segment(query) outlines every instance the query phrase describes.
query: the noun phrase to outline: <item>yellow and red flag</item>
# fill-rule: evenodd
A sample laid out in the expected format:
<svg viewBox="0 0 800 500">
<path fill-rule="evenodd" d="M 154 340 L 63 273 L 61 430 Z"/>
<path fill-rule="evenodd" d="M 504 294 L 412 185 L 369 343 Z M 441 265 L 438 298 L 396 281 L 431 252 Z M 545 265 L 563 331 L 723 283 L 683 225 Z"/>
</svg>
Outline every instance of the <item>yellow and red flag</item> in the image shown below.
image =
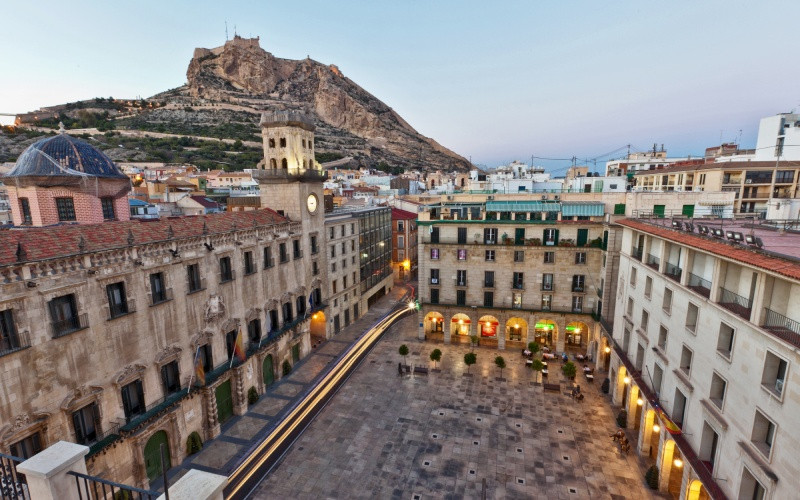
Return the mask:
<svg viewBox="0 0 800 500">
<path fill-rule="evenodd" d="M 205 377 L 205 372 L 203 364 L 203 360 L 198 356 L 197 356 L 195 361 L 195 365 L 194 369 L 195 369 L 196 382 L 198 386 L 204 386 L 206 382 Z"/>
<path fill-rule="evenodd" d="M 682 432 L 679 426 L 672 421 L 659 406 L 656 411 L 662 422 L 665 428 L 670 434 L 677 435 L 681 434 Z"/>
<path fill-rule="evenodd" d="M 242 330 L 239 329 L 236 339 L 234 347 L 234 356 L 238 358 L 243 363 L 246 359 L 246 355 L 244 347 L 243 340 Z"/>
</svg>

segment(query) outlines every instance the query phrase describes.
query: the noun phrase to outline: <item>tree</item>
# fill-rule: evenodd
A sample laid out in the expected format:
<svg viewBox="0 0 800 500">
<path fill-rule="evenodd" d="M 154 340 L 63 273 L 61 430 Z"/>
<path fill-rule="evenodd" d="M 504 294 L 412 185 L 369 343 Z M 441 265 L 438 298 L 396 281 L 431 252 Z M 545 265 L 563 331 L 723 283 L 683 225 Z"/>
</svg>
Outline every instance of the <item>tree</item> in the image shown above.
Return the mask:
<svg viewBox="0 0 800 500">
<path fill-rule="evenodd" d="M 406 357 L 409 353 L 409 348 L 404 344 L 400 346 L 398 351 L 400 355 L 404 357 L 404 365 L 405 363 Z"/>
<path fill-rule="evenodd" d="M 468 372 L 471 365 L 475 364 L 477 360 L 477 355 L 473 352 L 469 352 L 464 355 L 464 363 L 466 364 L 468 368 Z"/>
<path fill-rule="evenodd" d="M 574 379 L 577 371 L 575 364 L 568 360 L 562 367 L 562 374 L 569 379 Z"/>
<path fill-rule="evenodd" d="M 544 365 L 542 361 L 538 359 L 534 359 L 531 365 L 532 371 L 533 369 L 536 374 L 536 381 L 539 382 L 540 380 L 540 375 L 543 369 L 544 369 Z"/>
<path fill-rule="evenodd" d="M 477 344 L 478 346 L 479 339 L 480 338 L 476 335 L 472 335 L 469 337 L 471 342 L 471 347 L 474 348 Z"/>
<path fill-rule="evenodd" d="M 437 348 L 432 351 L 430 355 L 430 359 L 435 362 L 435 369 L 436 367 L 436 363 L 437 363 L 441 360 L 442 354 L 441 350 Z"/>
<path fill-rule="evenodd" d="M 539 352 L 540 348 L 539 344 L 537 342 L 533 341 L 528 343 L 528 349 L 534 356 Z"/>
<path fill-rule="evenodd" d="M 506 366 L 505 360 L 502 356 L 498 355 L 495 359 L 495 365 L 500 369 L 501 373 L 501 380 L 502 378 L 502 374 L 503 370 Z"/>
</svg>

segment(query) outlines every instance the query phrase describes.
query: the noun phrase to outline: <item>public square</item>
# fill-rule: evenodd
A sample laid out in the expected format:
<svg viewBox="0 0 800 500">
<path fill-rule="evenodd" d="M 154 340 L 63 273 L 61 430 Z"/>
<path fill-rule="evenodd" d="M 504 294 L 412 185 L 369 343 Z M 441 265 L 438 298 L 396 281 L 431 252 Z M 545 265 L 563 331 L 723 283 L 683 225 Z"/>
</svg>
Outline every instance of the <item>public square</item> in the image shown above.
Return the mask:
<svg viewBox="0 0 800 500">
<path fill-rule="evenodd" d="M 576 379 L 586 397 L 582 402 L 574 401 L 560 371 L 560 363 L 551 363 L 548 383 L 560 383 L 561 392 L 544 391 L 525 364 L 521 353 L 476 347 L 477 361 L 468 371 L 463 359 L 470 346 L 417 341 L 417 317 L 410 316 L 391 329 L 265 480 L 257 487 L 255 498 L 480 498 L 485 484 L 487 498 L 654 498 L 644 482 L 644 467 L 633 450 L 624 457 L 609 437 L 617 428 L 608 398 L 599 391 L 602 377 L 589 385 L 580 373 Z M 409 346 L 408 364 L 433 368 L 429 355 L 435 347 L 444 352 L 437 371 L 430 370 L 428 374 L 398 375 L 399 346 L 404 343 Z M 504 356 L 507 366 L 501 375 L 493 360 L 499 354 Z"/>
</svg>

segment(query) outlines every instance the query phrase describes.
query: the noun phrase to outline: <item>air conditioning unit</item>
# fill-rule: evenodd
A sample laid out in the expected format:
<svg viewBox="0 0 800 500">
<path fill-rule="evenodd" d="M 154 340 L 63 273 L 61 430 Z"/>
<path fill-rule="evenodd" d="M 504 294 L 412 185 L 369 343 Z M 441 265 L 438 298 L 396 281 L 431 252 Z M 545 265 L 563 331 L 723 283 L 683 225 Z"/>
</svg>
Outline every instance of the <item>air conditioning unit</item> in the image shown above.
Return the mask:
<svg viewBox="0 0 800 500">
<path fill-rule="evenodd" d="M 487 198 L 488 201 L 490 201 L 494 200 L 494 196 L 492 195 L 488 195 Z"/>
</svg>

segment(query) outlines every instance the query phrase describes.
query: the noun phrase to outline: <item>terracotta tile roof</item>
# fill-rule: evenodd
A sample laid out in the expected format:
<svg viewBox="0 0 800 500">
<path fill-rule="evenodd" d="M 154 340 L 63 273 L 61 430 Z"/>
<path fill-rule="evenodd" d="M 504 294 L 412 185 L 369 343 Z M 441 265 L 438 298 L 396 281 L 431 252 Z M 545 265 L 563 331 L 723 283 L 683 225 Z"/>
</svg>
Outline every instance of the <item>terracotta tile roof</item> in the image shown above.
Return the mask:
<svg viewBox="0 0 800 500">
<path fill-rule="evenodd" d="M 98 224 L 87 224 L 4 230 L 0 231 L 0 266 L 10 265 L 18 263 L 17 251 L 20 245 L 24 255 L 24 261 L 37 261 L 64 257 L 80 253 L 79 243 L 82 236 L 85 243 L 85 253 L 128 247 L 129 230 L 133 237 L 134 246 L 167 240 L 170 226 L 175 239 L 202 236 L 204 221 L 209 234 L 220 233 L 230 231 L 235 223 L 241 229 L 251 228 L 255 225 L 266 226 L 288 222 L 288 220 L 269 208 L 249 211 L 229 212 L 199 216 L 173 217 L 149 221 L 132 220 L 128 221 L 111 221 Z"/>
<path fill-rule="evenodd" d="M 688 246 L 772 272 L 794 279 L 800 280 L 800 262 L 769 255 L 761 251 L 739 245 L 734 245 L 693 234 L 667 228 L 632 219 L 623 219 L 617 222 L 621 225 Z"/>
<path fill-rule="evenodd" d="M 393 207 L 391 210 L 391 216 L 392 220 L 397 220 L 401 219 L 406 220 L 413 220 L 417 219 L 417 214 L 407 211 Z"/>
<path fill-rule="evenodd" d="M 208 198 L 204 196 L 190 196 L 191 199 L 205 208 L 221 208 L 221 205 L 213 200 Z"/>
<path fill-rule="evenodd" d="M 724 162 L 708 163 L 700 165 L 685 165 L 671 166 L 649 170 L 640 170 L 635 172 L 635 176 L 666 174 L 680 172 L 691 171 L 723 169 L 728 170 L 776 168 L 776 163 L 773 161 L 732 161 L 728 162 Z M 791 169 L 800 167 L 799 162 L 789 161 L 784 161 L 779 164 L 777 168 L 782 168 Z"/>
</svg>

